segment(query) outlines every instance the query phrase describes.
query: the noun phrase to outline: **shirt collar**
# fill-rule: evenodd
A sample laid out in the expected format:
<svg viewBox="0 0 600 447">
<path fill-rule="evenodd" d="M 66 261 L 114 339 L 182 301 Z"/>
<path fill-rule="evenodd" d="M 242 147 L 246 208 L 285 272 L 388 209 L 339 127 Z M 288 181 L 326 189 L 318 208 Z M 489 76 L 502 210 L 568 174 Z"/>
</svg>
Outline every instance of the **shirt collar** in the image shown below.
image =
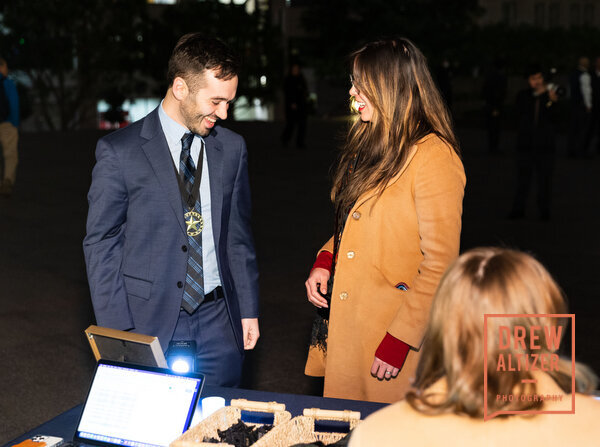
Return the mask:
<svg viewBox="0 0 600 447">
<path fill-rule="evenodd" d="M 170 145 L 174 144 L 176 145 L 180 145 L 181 139 L 185 133 L 188 133 L 189 131 L 186 127 L 180 124 L 173 119 L 164 111 L 163 106 L 163 101 L 161 101 L 158 112 L 161 125 L 165 136 Z"/>
</svg>

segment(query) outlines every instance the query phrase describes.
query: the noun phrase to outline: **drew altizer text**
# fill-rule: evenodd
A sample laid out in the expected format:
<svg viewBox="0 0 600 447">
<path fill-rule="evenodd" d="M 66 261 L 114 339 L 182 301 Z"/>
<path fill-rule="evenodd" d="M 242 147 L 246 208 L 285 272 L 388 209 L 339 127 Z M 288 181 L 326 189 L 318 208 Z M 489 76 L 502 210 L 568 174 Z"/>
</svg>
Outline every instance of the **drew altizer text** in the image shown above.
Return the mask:
<svg viewBox="0 0 600 447">
<path fill-rule="evenodd" d="M 524 394 L 520 395 L 510 394 L 496 394 L 496 400 L 505 402 L 522 401 L 535 402 L 542 401 L 551 401 L 553 402 L 562 401 L 565 396 L 564 394 L 551 395 L 549 394 L 544 395 L 542 394 Z"/>
<path fill-rule="evenodd" d="M 524 326 L 514 326 L 511 334 L 511 328 L 506 326 L 499 326 L 499 350 L 506 350 L 512 347 L 516 350 L 520 349 L 526 351 L 528 347 L 531 351 L 540 350 L 544 347 L 549 351 L 556 351 L 560 343 L 563 328 L 560 326 L 533 326 L 529 328 L 529 334 Z M 499 352 L 496 371 L 510 372 L 519 371 L 542 371 L 546 372 L 558 370 L 558 366 L 559 358 L 557 354 L 551 353 L 546 353 L 538 354 L 533 352 L 525 354 L 514 354 L 510 352 L 507 353 Z M 529 343 L 527 343 L 527 335 L 529 335 Z"/>
<path fill-rule="evenodd" d="M 498 358 L 497 371 L 507 371 L 511 372 L 518 371 L 542 371 L 546 372 L 558 370 L 558 366 L 559 358 L 557 354 L 519 354 L 514 355 L 501 353 Z"/>
<path fill-rule="evenodd" d="M 484 421 L 488 421 L 500 415 L 547 414 L 575 414 L 575 314 L 484 314 Z M 570 392 L 548 392 L 546 375 L 565 369 L 565 359 L 557 355 L 569 324 L 571 370 L 572 380 Z M 509 374 L 504 379 L 513 386 L 512 390 L 496 388 L 495 392 L 488 394 L 490 376 L 496 385 L 504 374 Z M 538 325 L 529 326 L 523 322 L 537 319 Z"/>
</svg>

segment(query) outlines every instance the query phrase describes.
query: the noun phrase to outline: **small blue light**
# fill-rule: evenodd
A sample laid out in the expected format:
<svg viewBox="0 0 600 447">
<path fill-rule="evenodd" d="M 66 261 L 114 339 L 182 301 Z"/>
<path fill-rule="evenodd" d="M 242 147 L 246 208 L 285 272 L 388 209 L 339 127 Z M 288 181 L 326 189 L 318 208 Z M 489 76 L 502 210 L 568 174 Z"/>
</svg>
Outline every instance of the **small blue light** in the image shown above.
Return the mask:
<svg viewBox="0 0 600 447">
<path fill-rule="evenodd" d="M 171 368 L 174 372 L 180 373 L 184 374 L 190 372 L 191 368 L 189 363 L 186 359 L 182 358 L 178 358 L 173 361 Z"/>
<path fill-rule="evenodd" d="M 184 340 L 180 341 L 172 341 L 169 343 L 169 347 L 166 354 L 167 363 L 170 369 L 176 373 L 181 374 L 185 374 L 196 370 L 195 360 L 196 352 L 196 345 L 195 341 L 189 341 Z"/>
</svg>

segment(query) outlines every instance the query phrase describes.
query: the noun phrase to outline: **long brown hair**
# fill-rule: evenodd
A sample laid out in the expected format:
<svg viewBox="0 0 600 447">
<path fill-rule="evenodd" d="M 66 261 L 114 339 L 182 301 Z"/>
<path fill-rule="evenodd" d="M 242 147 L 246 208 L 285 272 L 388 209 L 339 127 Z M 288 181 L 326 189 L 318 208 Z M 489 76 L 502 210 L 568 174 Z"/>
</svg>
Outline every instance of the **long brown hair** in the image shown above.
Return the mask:
<svg viewBox="0 0 600 447">
<path fill-rule="evenodd" d="M 351 125 L 341 152 L 339 162 L 334 172 L 331 197 L 337 209 L 347 209 L 366 191 L 377 189 L 380 194 L 390 181 L 400 170 L 406 161 L 409 149 L 422 138 L 431 133 L 436 134 L 459 154 L 459 147 L 446 106 L 430 74 L 425 57 L 412 42 L 404 38 L 396 38 L 369 43 L 350 55 L 355 87 L 372 103 L 373 115 L 370 122 L 362 122 L 358 119 Z M 348 166 L 356 160 L 356 167 L 347 179 Z"/>
<path fill-rule="evenodd" d="M 414 389 L 407 393 L 406 399 L 413 408 L 427 414 L 454 413 L 483 418 L 484 402 L 484 314 L 528 314 L 524 317 L 497 317 L 488 319 L 488 334 L 498 334 L 500 325 L 512 330 L 517 326 L 526 328 L 528 334 L 533 326 L 566 325 L 565 321 L 535 314 L 565 314 L 566 304 L 562 292 L 546 269 L 530 255 L 514 250 L 499 248 L 477 248 L 469 251 L 459 257 L 444 274 L 434 298 L 427 332 L 416 374 Z M 497 400 L 496 395 L 525 394 L 537 394 L 536 384 L 522 382 L 532 378 L 531 372 L 524 369 L 508 374 L 497 373 L 499 354 L 509 352 L 512 358 L 533 352 L 540 354 L 555 354 L 546 345 L 535 351 L 530 351 L 530 339 L 526 338 L 525 349 L 512 346 L 507 350 L 501 350 L 495 336 L 488 337 L 487 355 L 488 395 L 488 412 L 537 409 L 542 406 L 541 402 L 516 399 L 512 401 Z M 557 368 L 547 372 L 565 392 L 571 392 L 572 378 L 572 366 L 570 361 L 558 357 Z M 597 379 L 586 366 L 578 365 L 575 377 L 578 392 L 592 392 Z M 447 394 L 431 394 L 427 389 L 443 376 L 447 381 Z"/>
</svg>

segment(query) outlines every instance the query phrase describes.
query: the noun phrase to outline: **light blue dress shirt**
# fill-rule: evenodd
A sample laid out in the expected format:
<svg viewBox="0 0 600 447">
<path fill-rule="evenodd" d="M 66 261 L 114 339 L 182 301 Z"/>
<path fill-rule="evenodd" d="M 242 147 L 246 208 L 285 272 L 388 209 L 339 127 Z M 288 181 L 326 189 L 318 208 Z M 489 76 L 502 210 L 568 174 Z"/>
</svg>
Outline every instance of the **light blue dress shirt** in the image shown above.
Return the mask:
<svg viewBox="0 0 600 447">
<path fill-rule="evenodd" d="M 213 233 L 211 213 L 211 204 L 209 174 L 207 158 L 205 149 L 204 153 L 202 167 L 202 174 L 200 188 L 200 195 L 202 214 L 204 225 L 202 233 L 202 245 L 204 286 L 205 293 L 209 293 L 221 284 L 216 255 Z M 179 172 L 180 158 L 182 147 L 181 139 L 185 133 L 190 132 L 187 128 L 178 123 L 166 114 L 161 103 L 158 114 L 160 122 L 177 172 Z M 203 143 L 202 137 L 196 135 L 192 143 L 191 150 L 191 155 L 195 165 L 198 166 L 198 159 L 201 147 Z M 182 209 L 183 214 L 183 204 Z"/>
</svg>

